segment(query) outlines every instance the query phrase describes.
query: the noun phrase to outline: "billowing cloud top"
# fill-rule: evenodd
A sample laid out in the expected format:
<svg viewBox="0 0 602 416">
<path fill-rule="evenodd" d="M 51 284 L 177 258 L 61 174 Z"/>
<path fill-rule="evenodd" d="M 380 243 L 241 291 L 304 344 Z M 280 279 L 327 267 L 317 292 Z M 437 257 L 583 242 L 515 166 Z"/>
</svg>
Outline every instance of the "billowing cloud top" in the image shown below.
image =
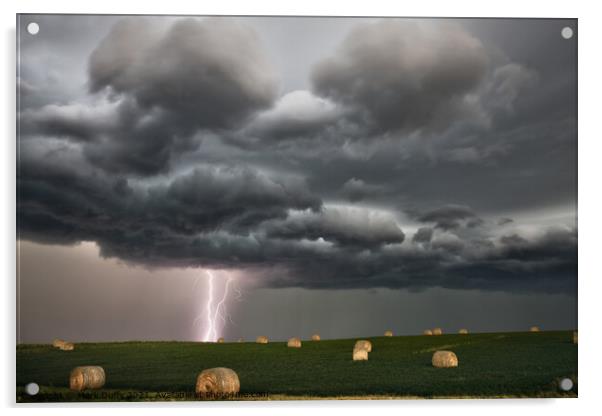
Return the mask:
<svg viewBox="0 0 602 416">
<path fill-rule="evenodd" d="M 20 239 L 53 244 L 96 241 L 103 255 L 147 267 L 206 267 L 242 269 L 272 287 L 297 286 L 311 288 L 385 287 L 418 289 L 436 286 L 471 289 L 540 292 L 573 292 L 576 286 L 575 155 L 576 143 L 574 93 L 576 86 L 574 44 L 554 38 L 559 21 L 500 21 L 391 19 L 355 19 L 335 28 L 315 22 L 324 42 L 306 46 L 315 36 L 281 42 L 263 18 L 220 18 L 40 16 L 40 21 L 47 30 L 44 47 L 35 37 L 20 36 L 18 208 L 18 230 Z M 82 24 L 82 19 L 89 19 L 87 37 L 76 42 L 69 34 Z M 292 81 L 284 63 L 292 60 L 300 65 Z M 286 20 L 302 32 L 306 18 Z"/>
<path fill-rule="evenodd" d="M 475 92 L 485 77 L 489 60 L 486 50 L 480 41 L 457 26 L 444 23 L 416 23 L 412 21 L 384 20 L 379 22 L 361 25 L 350 33 L 334 56 L 318 63 L 314 69 L 312 76 L 315 91 L 351 107 L 358 118 L 377 131 L 424 129 L 430 127 L 443 129 L 470 110 L 471 102 L 470 94 Z"/>
</svg>

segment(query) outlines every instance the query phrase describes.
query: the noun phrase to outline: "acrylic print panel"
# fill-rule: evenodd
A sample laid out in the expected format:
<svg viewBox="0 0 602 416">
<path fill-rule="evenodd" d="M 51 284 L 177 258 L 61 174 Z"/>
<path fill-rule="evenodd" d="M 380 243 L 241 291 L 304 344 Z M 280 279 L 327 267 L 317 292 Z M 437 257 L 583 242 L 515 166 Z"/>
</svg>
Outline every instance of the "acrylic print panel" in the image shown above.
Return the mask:
<svg viewBox="0 0 602 416">
<path fill-rule="evenodd" d="M 18 51 L 18 250 L 17 401 L 232 400 L 334 398 L 577 397 L 577 286 L 576 149 L 577 21 L 573 19 L 505 19 L 18 15 Z"/>
</svg>

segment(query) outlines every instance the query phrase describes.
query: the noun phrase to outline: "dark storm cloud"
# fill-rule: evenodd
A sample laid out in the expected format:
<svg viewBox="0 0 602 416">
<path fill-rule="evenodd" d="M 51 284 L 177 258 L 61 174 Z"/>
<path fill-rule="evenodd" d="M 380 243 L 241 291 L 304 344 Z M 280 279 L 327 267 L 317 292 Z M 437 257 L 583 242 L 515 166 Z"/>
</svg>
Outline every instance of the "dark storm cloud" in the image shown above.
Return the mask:
<svg viewBox="0 0 602 416">
<path fill-rule="evenodd" d="M 95 241 L 99 246 L 101 255 L 151 267 L 190 267 L 243 268 L 261 277 L 262 284 L 275 287 L 338 288 L 379 287 L 421 289 L 433 286 L 454 288 L 471 287 L 529 291 L 552 291 L 569 290 L 576 262 L 576 234 L 574 230 L 556 229 L 546 231 L 542 237 L 503 237 L 497 242 L 485 232 L 474 237 L 454 235 L 444 230 L 420 229 L 413 241 L 425 242 L 430 239 L 430 244 L 413 245 L 405 242 L 405 234 L 390 214 L 363 208 L 325 206 L 300 180 L 274 177 L 245 167 L 219 166 L 201 166 L 164 184 L 147 184 L 108 174 L 86 165 L 86 159 L 72 147 L 61 148 L 60 156 L 47 157 L 58 149 L 44 152 L 36 145 L 21 161 L 19 179 L 19 234 L 22 239 L 48 243 L 71 244 L 81 241 Z M 430 219 L 468 218 L 467 209 L 447 207 L 425 215 Z M 502 280 L 507 271 L 513 278 Z"/>
<path fill-rule="evenodd" d="M 190 243 L 187 237 L 226 228 L 234 233 L 244 232 L 267 219 L 285 218 L 289 209 L 319 210 L 321 199 L 311 195 L 302 180 L 283 178 L 276 180 L 250 168 L 231 166 L 204 166 L 177 177 L 167 184 L 143 186 L 129 183 L 126 178 L 106 175 L 100 171 L 86 167 L 83 158 L 75 151 L 63 147 L 60 158 L 48 158 L 50 151 L 30 155 L 26 151 L 20 162 L 19 178 L 19 214 L 21 238 L 37 241 L 74 243 L 80 241 L 114 241 L 132 239 L 140 245 L 139 250 L 144 251 L 144 245 L 162 244 L 160 240 L 172 241 L 176 246 Z M 144 236 L 151 239 L 144 243 Z"/>
<path fill-rule="evenodd" d="M 118 21 L 91 54 L 89 61 L 89 85 L 92 93 L 108 93 L 108 100 L 99 107 L 88 104 L 50 105 L 23 113 L 23 135 L 43 133 L 85 141 L 84 153 L 92 163 L 108 171 L 149 175 L 168 171 L 173 157 L 196 149 L 201 141 L 194 134 L 200 130 L 230 129 L 238 126 L 258 111 L 270 107 L 275 100 L 277 87 L 274 72 L 262 49 L 261 41 L 252 29 L 230 19 L 181 19 L 164 28 L 145 18 L 131 18 Z"/>
<path fill-rule="evenodd" d="M 395 20 L 384 20 L 377 23 L 359 25 L 346 39 L 336 55 L 321 62 L 314 69 L 312 79 L 315 92 L 351 107 L 377 131 L 412 130 L 429 128 L 444 129 L 456 119 L 472 112 L 466 95 L 475 91 L 486 76 L 489 56 L 480 41 L 457 26 L 446 24 L 429 24 Z"/>
<path fill-rule="evenodd" d="M 145 203 L 152 208 L 156 206 L 167 221 L 160 219 L 156 222 L 172 224 L 171 228 L 179 232 L 197 233 L 202 230 L 222 228 L 226 225 L 228 229 L 248 228 L 258 224 L 265 220 L 286 217 L 288 209 L 309 209 L 315 211 L 321 207 L 321 200 L 310 193 L 303 182 L 283 178 L 276 180 L 246 167 L 223 167 L 198 167 L 190 174 L 176 178 L 167 188 L 150 188 L 149 193 L 150 200 Z"/>
<path fill-rule="evenodd" d="M 514 102 L 526 86 L 533 84 L 537 76 L 533 71 L 517 63 L 492 56 L 479 40 L 458 24 L 397 19 L 389 19 L 371 23 L 360 23 L 348 34 L 335 52 L 312 66 L 311 80 L 313 95 L 306 91 L 297 91 L 287 94 L 279 102 L 275 110 L 262 115 L 236 138 L 240 146 L 251 140 L 256 145 L 287 140 L 312 139 L 339 147 L 342 141 L 356 141 L 382 139 L 394 134 L 394 139 L 401 140 L 400 134 L 420 133 L 426 135 L 445 132 L 456 125 L 468 124 L 484 128 L 490 123 L 496 112 L 512 112 Z M 449 158 L 473 160 L 494 150 L 470 147 L 450 150 Z M 295 108 L 300 111 L 292 112 L 284 110 Z"/>
<path fill-rule="evenodd" d="M 536 286 L 546 292 L 566 292 L 571 293 L 576 290 L 577 258 L 577 234 L 576 229 L 550 228 L 539 237 L 529 240 L 515 235 L 503 238 L 503 245 L 491 251 L 489 256 L 477 259 L 469 265 L 458 264 L 450 269 L 450 283 L 461 280 L 469 287 L 479 287 L 483 280 L 483 276 L 488 276 L 490 286 L 495 289 L 511 286 L 515 287 L 517 291 L 528 291 L 529 287 Z"/>
<path fill-rule="evenodd" d="M 95 45 L 82 53 L 88 87 L 81 97 L 67 97 L 22 109 L 18 209 L 20 238 L 47 243 L 68 244 L 95 240 L 102 255 L 149 267 L 213 267 L 240 268 L 259 275 L 263 285 L 277 287 L 334 288 L 390 287 L 417 290 L 435 286 L 533 292 L 572 291 L 576 267 L 576 230 L 570 226 L 549 230 L 549 223 L 525 228 L 515 212 L 540 210 L 573 202 L 575 173 L 574 110 L 556 103 L 551 116 L 543 110 L 550 90 L 572 91 L 572 86 L 547 73 L 538 60 L 517 60 L 511 44 L 499 52 L 484 39 L 483 33 L 467 24 L 394 19 L 360 24 L 344 37 L 339 49 L 306 64 L 312 90 L 283 91 L 278 98 L 274 71 L 258 35 L 238 19 L 171 19 L 160 24 L 132 17 L 105 28 Z M 39 87 L 29 81 L 26 69 L 20 83 L 25 95 L 35 94 Z M 406 242 L 407 229 L 417 229 Z"/>
<path fill-rule="evenodd" d="M 507 256 L 512 259 L 533 258 L 543 261 L 555 262 L 563 259 L 562 253 L 570 252 L 573 254 L 568 258 L 576 262 L 576 254 L 577 234 L 576 230 L 553 227 L 545 231 L 543 235 L 534 241 L 526 239 L 516 235 L 504 239 L 505 246 L 503 249 L 504 258 Z M 522 267 L 519 263 L 518 267 Z"/>
<path fill-rule="evenodd" d="M 449 23 L 403 19 L 389 19 L 371 23 L 360 23 L 346 36 L 336 52 L 312 65 L 312 92 L 294 91 L 281 98 L 274 109 L 261 114 L 246 127 L 225 137 L 232 143 L 243 148 L 269 147 L 297 158 L 322 156 L 334 158 L 367 157 L 384 149 L 402 154 L 408 164 L 426 160 L 437 160 L 463 164 L 486 164 L 507 154 L 511 145 L 505 138 L 489 137 L 494 124 L 508 122 L 507 114 L 514 114 L 516 102 L 539 82 L 538 72 L 484 46 L 480 40 L 457 22 Z"/>
<path fill-rule="evenodd" d="M 290 266 L 294 270 L 303 270 L 303 278 L 275 279 L 271 284 L 275 286 L 300 286 L 314 288 L 342 287 L 336 284 L 337 278 L 342 280 L 338 283 L 347 287 L 375 287 L 406 288 L 418 290 L 434 286 L 449 288 L 484 289 L 527 292 L 565 292 L 574 293 L 577 262 L 575 230 L 547 231 L 543 236 L 532 238 L 526 246 L 509 248 L 491 243 L 478 246 L 462 242 L 457 236 L 447 235 L 432 241 L 436 247 L 431 250 L 415 250 L 401 246 L 396 248 L 365 253 L 361 257 L 328 253 L 312 256 L 303 263 Z M 549 236 L 558 233 L 556 237 Z"/>
<path fill-rule="evenodd" d="M 107 171 L 140 176 L 152 175 L 168 171 L 171 165 L 172 158 L 197 148 L 200 140 L 186 124 L 182 124 L 180 116 L 157 108 L 150 111 L 144 111 L 132 97 L 123 97 L 117 102 L 104 102 L 93 105 L 83 104 L 49 105 L 33 110 L 25 110 L 22 115 L 22 131 L 25 139 L 31 136 L 42 135 L 58 137 L 75 142 L 81 142 L 83 153 L 92 164 Z"/>
<path fill-rule="evenodd" d="M 379 22 L 360 23 L 345 37 L 339 48 L 314 64 L 313 94 L 305 93 L 307 103 L 324 99 L 329 106 L 314 106 L 313 117 L 292 117 L 284 112 L 270 111 L 257 117 L 258 122 L 232 136 L 230 143 L 253 152 L 248 156 L 255 163 L 270 165 L 277 170 L 302 170 L 308 175 L 311 186 L 324 197 L 336 194 L 354 203 L 361 201 L 404 210 L 415 208 L 422 213 L 445 203 L 465 204 L 484 212 L 503 214 L 505 210 L 564 204 L 574 198 L 574 139 L 575 125 L 574 108 L 564 104 L 562 116 L 554 117 L 534 110 L 548 104 L 539 98 L 557 87 L 569 95 L 575 84 L 549 78 L 549 68 L 516 52 L 519 45 L 512 44 L 501 50 L 479 30 L 462 20 L 447 22 L 404 19 L 391 19 Z M 450 79 L 464 63 L 469 68 L 462 74 L 470 74 L 475 68 L 472 58 L 479 56 L 486 63 L 472 83 L 463 84 Z M 548 42 L 550 24 L 537 23 L 529 38 L 531 43 Z M 351 183 L 341 190 L 341 185 L 353 178 L 382 187 L 388 192 L 354 192 L 361 187 Z M 327 79 L 338 88 L 336 94 L 319 88 L 318 76 L 324 68 L 330 68 Z M 423 99 L 427 100 L 437 96 L 437 105 L 424 104 L 425 112 L 418 114 Z M 444 44 L 455 58 L 447 59 Z M 505 25 L 505 21 L 491 21 L 492 26 Z M 268 154 L 277 157 L 261 157 L 258 149 Z M 490 192 L 492 182 L 500 192 Z M 441 91 L 450 91 L 450 97 L 443 97 Z M 507 198 L 511 194 L 521 194 L 521 198 Z M 479 226 L 478 219 L 466 225 Z"/>
<path fill-rule="evenodd" d="M 90 88 L 94 93 L 108 87 L 114 92 L 132 95 L 144 110 L 158 108 L 178 114 L 183 122 L 199 128 L 227 128 L 237 124 L 258 110 L 271 106 L 276 97 L 276 88 L 274 72 L 262 49 L 261 43 L 256 33 L 249 27 L 230 19 L 187 19 L 177 20 L 163 33 L 156 33 L 155 27 L 145 19 L 133 18 L 119 21 L 109 34 L 92 53 L 89 66 Z"/>
</svg>

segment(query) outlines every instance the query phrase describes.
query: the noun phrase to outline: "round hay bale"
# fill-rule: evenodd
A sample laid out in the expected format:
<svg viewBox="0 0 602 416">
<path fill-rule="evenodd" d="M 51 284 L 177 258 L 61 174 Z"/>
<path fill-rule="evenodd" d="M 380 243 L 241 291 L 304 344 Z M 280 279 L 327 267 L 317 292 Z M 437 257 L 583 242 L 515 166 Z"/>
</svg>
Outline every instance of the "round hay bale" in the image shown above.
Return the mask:
<svg viewBox="0 0 602 416">
<path fill-rule="evenodd" d="M 579 332 L 575 331 L 573 333 L 573 342 L 574 344 L 578 344 L 578 333 Z"/>
<path fill-rule="evenodd" d="M 301 348 L 301 341 L 299 338 L 295 337 L 291 338 L 290 338 L 287 343 L 287 347 L 294 348 Z"/>
<path fill-rule="evenodd" d="M 69 342 L 64 342 L 59 348 L 60 350 L 65 351 L 73 351 L 74 349 L 74 344 Z"/>
<path fill-rule="evenodd" d="M 391 330 L 387 330 L 386 332 L 385 330 L 384 336 L 388 337 L 392 337 L 393 336 L 393 332 Z"/>
<path fill-rule="evenodd" d="M 219 337 L 221 338 L 218 338 L 217 343 L 223 343 L 225 342 L 223 337 Z"/>
<path fill-rule="evenodd" d="M 353 353 L 353 361 L 359 361 L 368 360 L 368 352 L 366 349 L 360 348 L 354 348 Z"/>
<path fill-rule="evenodd" d="M 423 331 L 423 335 L 432 336 L 433 334 L 433 332 L 429 329 L 427 329 Z"/>
<path fill-rule="evenodd" d="M 52 343 L 53 347 L 58 348 L 60 348 L 64 343 L 65 345 L 65 341 L 61 339 L 54 339 Z"/>
<path fill-rule="evenodd" d="M 442 335 L 442 333 L 443 333 L 441 328 L 437 327 L 432 330 L 432 334 L 435 335 Z"/>
<path fill-rule="evenodd" d="M 355 342 L 354 349 L 364 349 L 368 352 L 371 352 L 372 350 L 372 345 L 370 341 L 366 340 L 359 340 Z"/>
<path fill-rule="evenodd" d="M 532 326 L 529 331 L 532 332 L 540 332 L 540 330 L 538 326 Z"/>
<path fill-rule="evenodd" d="M 239 392 L 240 388 L 240 382 L 236 372 L 229 368 L 217 367 L 219 368 L 204 369 L 197 377 L 195 391 L 198 394 L 234 394 Z"/>
<path fill-rule="evenodd" d="M 466 329 L 460 329 L 459 332 L 459 334 L 468 334 L 468 330 Z"/>
<path fill-rule="evenodd" d="M 311 336 L 311 340 L 314 341 L 320 341 L 321 339 L 319 334 L 314 334 Z"/>
<path fill-rule="evenodd" d="M 99 366 L 80 366 L 73 369 L 70 374 L 69 386 L 71 390 L 78 391 L 82 391 L 88 389 L 98 389 L 103 387 L 105 383 L 105 373 L 103 368 Z"/>
<path fill-rule="evenodd" d="M 269 343 L 268 342 L 268 338 L 265 336 L 258 336 L 256 339 L 256 343 L 265 344 Z"/>
<path fill-rule="evenodd" d="M 437 351 L 433 354 L 432 361 L 432 365 L 437 368 L 449 368 L 458 366 L 458 359 L 456 355 L 451 351 Z"/>
</svg>

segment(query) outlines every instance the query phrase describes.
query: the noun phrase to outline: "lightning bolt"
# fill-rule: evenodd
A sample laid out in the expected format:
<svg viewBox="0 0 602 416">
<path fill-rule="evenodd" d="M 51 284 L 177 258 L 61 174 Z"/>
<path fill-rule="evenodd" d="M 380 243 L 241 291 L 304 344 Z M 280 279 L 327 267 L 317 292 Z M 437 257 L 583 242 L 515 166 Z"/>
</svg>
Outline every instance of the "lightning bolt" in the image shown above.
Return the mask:
<svg viewBox="0 0 602 416">
<path fill-rule="evenodd" d="M 214 328 L 215 328 L 215 324 L 217 321 L 218 317 L 222 320 L 225 325 L 226 323 L 226 318 L 223 313 L 220 312 L 227 298 L 229 286 L 232 281 L 232 277 L 228 277 L 225 287 L 222 299 L 218 302 L 213 320 L 214 324 Z M 215 335 L 217 339 L 217 332 Z M 227 315 L 228 315 L 226 311 L 225 313 Z"/>
<path fill-rule="evenodd" d="M 236 300 L 240 300 L 242 295 L 237 283 L 233 278 L 229 276 L 226 281 L 222 296 L 218 301 L 216 298 L 215 276 L 211 270 L 205 270 L 208 277 L 207 289 L 208 295 L 206 302 L 204 313 L 197 317 L 194 322 L 195 325 L 202 317 L 205 317 L 206 323 L 206 329 L 201 341 L 207 342 L 210 341 L 215 342 L 219 337 L 221 331 L 228 321 L 233 322 L 226 309 L 230 286 L 234 282 L 233 289 L 236 294 Z M 198 284 L 199 278 L 197 278 L 194 284 L 195 286 Z"/>
<path fill-rule="evenodd" d="M 203 336 L 203 341 L 206 342 L 210 340 L 213 332 L 215 332 L 214 321 L 212 318 L 213 295 L 214 289 L 213 284 L 214 276 L 211 271 L 207 270 L 206 272 L 209 277 L 208 282 L 208 291 L 209 295 L 206 305 L 207 327 L 207 331 L 204 337 Z"/>
<path fill-rule="evenodd" d="M 242 302 L 242 293 L 239 286 L 238 285 L 237 281 L 234 281 L 235 285 L 234 283 L 233 289 L 236 294 L 235 296 L 235 300 L 240 302 L 241 300 Z"/>
</svg>

